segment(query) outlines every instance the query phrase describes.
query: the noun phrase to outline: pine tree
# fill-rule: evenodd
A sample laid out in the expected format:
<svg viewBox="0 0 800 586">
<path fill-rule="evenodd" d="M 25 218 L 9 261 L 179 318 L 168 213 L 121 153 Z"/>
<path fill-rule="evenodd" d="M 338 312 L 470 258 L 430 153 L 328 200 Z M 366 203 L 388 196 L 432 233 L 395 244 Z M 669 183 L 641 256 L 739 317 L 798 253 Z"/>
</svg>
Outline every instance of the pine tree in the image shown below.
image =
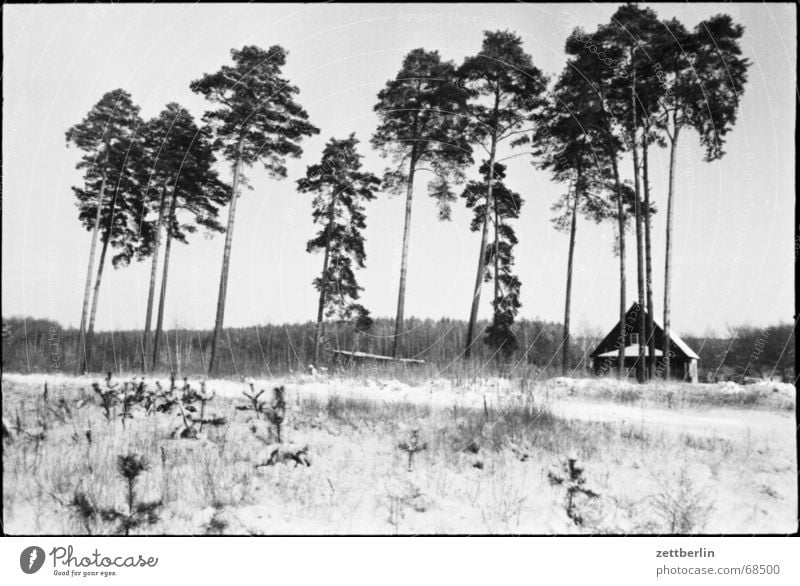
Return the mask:
<svg viewBox="0 0 800 586">
<path fill-rule="evenodd" d="M 701 144 L 706 149 L 705 160 L 712 161 L 722 157 L 725 137 L 733 127 L 737 117 L 740 100 L 747 80 L 747 69 L 752 63 L 741 55 L 740 41 L 745 29 L 726 15 L 718 15 L 699 23 L 691 33 L 676 18 L 663 22 L 659 34 L 653 37 L 652 58 L 660 65 L 656 75 L 664 88 L 654 126 L 663 133 L 669 145 L 669 161 L 666 220 L 665 271 L 663 316 L 664 336 L 664 366 L 665 378 L 670 376 L 671 291 L 672 285 L 672 249 L 677 145 L 682 128 L 693 128 L 699 133 Z"/>
<path fill-rule="evenodd" d="M 380 180 L 373 174 L 362 171 L 361 155 L 357 154 L 356 147 L 359 142 L 352 133 L 348 138 L 340 140 L 331 138 L 325 146 L 320 163 L 308 167 L 306 176 L 297 181 L 300 193 L 315 193 L 312 215 L 314 223 L 323 226 L 316 236 L 307 243 L 307 252 L 324 251 L 322 273 L 313 283 L 319 294 L 317 318 L 314 341 L 314 361 L 319 362 L 320 344 L 324 334 L 323 317 L 336 317 L 339 321 L 350 321 L 358 331 L 365 331 L 371 327 L 371 319 L 367 310 L 357 302 L 361 288 L 356 281 L 354 269 L 364 267 L 366 257 L 362 232 L 366 226 L 363 204 L 375 198 L 375 190 L 380 184 Z"/>
<path fill-rule="evenodd" d="M 616 65 L 608 82 L 610 87 L 608 105 L 611 112 L 618 122 L 618 129 L 621 137 L 633 158 L 634 212 L 636 243 L 638 305 L 645 310 L 637 313 L 637 327 L 639 340 L 636 367 L 637 381 L 644 382 L 646 378 L 647 363 L 651 362 L 652 354 L 648 359 L 645 344 L 649 337 L 645 313 L 652 315 L 652 308 L 647 306 L 647 288 L 646 275 L 651 273 L 647 267 L 644 219 L 642 196 L 643 191 L 641 148 L 640 141 L 648 141 L 646 125 L 654 113 L 664 88 L 653 72 L 653 63 L 649 51 L 660 26 L 656 13 L 651 9 L 627 3 L 617 10 L 608 24 L 600 26 L 595 36 L 596 41 L 605 53 L 615 60 Z"/>
<path fill-rule="evenodd" d="M 498 250 L 500 237 L 497 207 L 494 202 L 493 190 L 495 165 L 498 161 L 498 148 L 503 142 L 530 131 L 527 127 L 533 112 L 543 106 L 546 88 L 546 77 L 533 64 L 531 57 L 523 50 L 521 37 L 509 31 L 485 31 L 481 50 L 477 55 L 465 59 L 458 72 L 471 98 L 466 111 L 471 121 L 471 141 L 481 145 L 489 155 L 484 193 L 485 201 L 475 285 L 470 314 L 464 358 L 470 358 L 483 283 L 490 216 L 495 215 L 494 248 Z M 495 277 L 493 303 L 496 308 L 500 305 L 500 279 Z M 495 255 L 494 274 L 499 277 L 499 256 Z"/>
<path fill-rule="evenodd" d="M 152 256 L 151 274 L 142 348 L 142 363 L 145 370 L 151 347 L 150 329 L 154 303 L 156 276 L 162 228 L 166 227 L 166 238 L 156 330 L 152 345 L 152 367 L 158 367 L 159 348 L 164 316 L 171 247 L 173 239 L 187 244 L 187 236 L 202 227 L 211 232 L 223 232 L 224 228 L 217 219 L 220 208 L 228 202 L 231 188 L 221 181 L 213 167 L 216 161 L 210 128 L 198 126 L 190 113 L 177 103 L 169 103 L 159 115 L 148 122 L 143 133 L 145 163 L 140 170 L 147 194 L 145 198 L 150 202 L 151 214 L 141 222 L 143 236 L 127 254 L 129 258 L 134 256 L 138 259 Z"/>
<path fill-rule="evenodd" d="M 131 220 L 136 217 L 143 203 L 138 195 L 138 186 L 130 169 L 130 161 L 138 155 L 137 132 L 142 122 L 139 113 L 139 107 L 134 104 L 129 93 L 119 88 L 106 93 L 81 122 L 66 131 L 67 144 L 72 143 L 84 152 L 76 168 L 84 170 L 84 186 L 72 188 L 78 200 L 79 220 L 92 234 L 76 356 L 76 374 L 89 370 L 91 341 L 106 254 L 109 246 L 123 246 L 138 235 L 131 233 Z M 95 283 L 91 314 L 88 305 L 93 292 L 91 286 L 97 242 L 101 235 L 102 249 Z"/>
<path fill-rule="evenodd" d="M 274 178 L 286 178 L 286 157 L 298 157 L 303 153 L 299 142 L 305 137 L 316 134 L 320 131 L 309 122 L 307 112 L 294 100 L 299 89 L 280 76 L 288 53 L 276 44 L 267 51 L 255 46 L 245 46 L 240 50 L 232 49 L 233 66 L 225 65 L 215 73 L 207 74 L 191 83 L 192 91 L 201 94 L 220 108 L 205 113 L 204 120 L 213 127 L 220 141 L 224 157 L 233 165 L 233 179 L 215 322 L 210 351 L 209 374 L 216 371 L 218 345 L 223 324 L 236 205 L 243 167 L 260 162 Z"/>
<path fill-rule="evenodd" d="M 536 129 L 532 136 L 519 141 L 520 145 L 532 142 L 534 162 L 538 168 L 549 171 L 556 182 L 569 184 L 567 191 L 550 207 L 556 215 L 551 219 L 557 230 L 569 232 L 562 347 L 562 374 L 567 377 L 569 369 L 572 277 L 578 216 L 582 215 L 598 223 L 612 216 L 611 202 L 604 195 L 608 188 L 610 170 L 604 153 L 593 147 L 591 135 L 591 107 L 586 102 L 587 94 L 582 91 L 575 92 L 562 78 L 557 82 L 546 107 L 534 118 Z"/>
<path fill-rule="evenodd" d="M 618 119 L 611 110 L 611 102 L 616 97 L 612 90 L 615 71 L 613 66 L 621 57 L 613 52 L 614 46 L 608 47 L 610 55 L 604 53 L 603 35 L 597 34 L 590 36 L 578 27 L 567 38 L 565 49 L 569 59 L 559 81 L 573 95 L 582 95 L 580 111 L 581 124 L 586 129 L 593 154 L 601 161 L 600 166 L 609 168 L 610 200 L 617 209 L 611 216 L 617 223 L 617 238 L 614 252 L 618 255 L 620 279 L 619 290 L 619 321 L 624 324 L 627 310 L 626 299 L 626 231 L 628 214 L 625 205 L 628 195 L 628 191 L 620 174 L 619 163 L 625 146 Z M 618 377 L 624 377 L 625 344 L 618 343 Z M 596 53 L 587 49 L 592 46 L 596 47 Z M 598 58 L 601 52 L 605 55 L 603 59 Z"/>
<path fill-rule="evenodd" d="M 521 305 L 519 299 L 521 283 L 518 277 L 513 273 L 514 257 L 513 250 L 518 241 L 514 230 L 508 221 L 518 219 L 523 201 L 519 194 L 508 189 L 504 183 L 506 166 L 501 163 L 495 163 L 493 174 L 489 169 L 488 163 L 484 162 L 479 170 L 484 180 L 468 182 L 462 196 L 466 201 L 467 207 L 473 210 L 473 217 L 469 228 L 475 232 L 483 229 L 484 219 L 487 215 L 494 218 L 497 240 L 486 245 L 483 278 L 485 282 L 495 281 L 499 288 L 499 293 L 493 301 L 493 318 L 485 333 L 484 341 L 501 356 L 508 358 L 518 347 L 518 342 L 512 330 L 513 323 Z M 493 176 L 492 212 L 486 213 L 485 186 L 490 174 Z"/>
<path fill-rule="evenodd" d="M 429 193 L 437 202 L 440 220 L 450 218 L 450 205 L 455 198 L 452 185 L 463 181 L 463 167 L 472 163 L 471 149 L 466 137 L 469 120 L 461 115 L 465 105 L 467 96 L 456 75 L 456 67 L 451 61 L 442 61 L 437 51 L 426 51 L 420 48 L 412 51 L 404 58 L 401 70 L 378 94 L 378 102 L 374 108 L 379 118 L 379 125 L 370 142 L 385 156 L 391 156 L 395 167 L 386 170 L 383 184 L 391 191 L 398 192 L 405 188 L 406 201 L 398 298 L 392 354 L 396 357 L 401 346 L 404 322 L 414 180 L 418 171 L 427 170 L 435 175 L 428 184 Z"/>
</svg>

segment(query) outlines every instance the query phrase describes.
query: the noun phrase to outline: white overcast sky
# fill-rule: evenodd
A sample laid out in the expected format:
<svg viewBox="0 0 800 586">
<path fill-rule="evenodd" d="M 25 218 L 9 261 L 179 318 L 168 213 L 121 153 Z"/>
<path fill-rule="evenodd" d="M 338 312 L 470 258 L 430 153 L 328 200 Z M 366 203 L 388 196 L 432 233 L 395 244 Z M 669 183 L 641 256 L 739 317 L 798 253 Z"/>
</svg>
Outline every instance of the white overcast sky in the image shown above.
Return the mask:
<svg viewBox="0 0 800 586">
<path fill-rule="evenodd" d="M 306 254 L 304 245 L 314 232 L 310 212 L 311 196 L 296 193 L 295 182 L 320 155 L 324 141 L 356 132 L 369 169 L 379 174 L 384 164 L 367 144 L 377 122 L 373 109 L 378 91 L 398 70 L 404 55 L 417 46 L 436 51 L 458 63 L 479 51 L 483 30 L 510 29 L 520 34 L 537 67 L 553 77 L 565 66 L 564 40 L 574 25 L 593 29 L 608 20 L 618 4 L 553 5 L 518 4 L 306 5 L 4 5 L 2 297 L 3 314 L 48 317 L 73 326 L 79 322 L 90 234 L 80 227 L 70 186 L 80 184 L 77 149 L 65 147 L 65 133 L 106 91 L 120 87 L 129 91 L 145 117 L 154 117 L 167 102 L 181 102 L 199 118 L 208 104 L 189 90 L 189 82 L 230 62 L 230 48 L 279 44 L 289 50 L 285 76 L 300 88 L 299 99 L 322 134 L 304 143 L 304 157 L 290 163 L 288 180 L 274 181 L 260 168 L 248 170 L 253 190 L 244 192 L 237 211 L 226 317 L 226 326 L 307 321 L 315 317 L 316 298 L 311 283 L 321 269 L 322 256 Z M 713 14 L 726 11 L 747 28 L 741 45 L 752 64 L 736 128 L 728 138 L 725 159 L 705 164 L 694 132 L 684 132 L 679 148 L 675 226 L 673 327 L 686 334 L 724 333 L 729 325 L 791 322 L 793 310 L 794 139 L 796 84 L 794 4 L 718 4 L 653 4 L 660 17 L 677 16 L 688 27 Z M 458 201 L 452 222 L 440 223 L 423 184 L 415 195 L 406 316 L 468 318 L 479 240 L 468 228 L 470 215 Z M 517 268 L 521 281 L 522 317 L 562 320 L 568 238 L 552 228 L 550 207 L 563 189 L 520 157 L 509 162 L 508 184 L 525 198 L 518 229 Z M 199 233 L 186 245 L 173 245 L 166 326 L 212 328 L 224 237 L 206 238 Z M 593 226 L 582 220 L 578 228 L 572 321 L 578 329 L 611 327 L 618 312 L 618 265 L 612 254 L 613 226 Z M 367 208 L 367 268 L 359 273 L 363 303 L 377 316 L 394 316 L 404 204 L 401 198 L 382 195 Z M 108 264 L 99 302 L 98 329 L 142 328 L 150 266 L 148 261 L 115 271 Z M 662 312 L 667 149 L 651 151 L 653 198 L 660 211 L 654 222 L 654 276 L 656 316 Z M 628 299 L 635 296 L 635 257 L 629 257 Z M 483 296 L 482 316 L 490 314 L 488 288 Z"/>
</svg>

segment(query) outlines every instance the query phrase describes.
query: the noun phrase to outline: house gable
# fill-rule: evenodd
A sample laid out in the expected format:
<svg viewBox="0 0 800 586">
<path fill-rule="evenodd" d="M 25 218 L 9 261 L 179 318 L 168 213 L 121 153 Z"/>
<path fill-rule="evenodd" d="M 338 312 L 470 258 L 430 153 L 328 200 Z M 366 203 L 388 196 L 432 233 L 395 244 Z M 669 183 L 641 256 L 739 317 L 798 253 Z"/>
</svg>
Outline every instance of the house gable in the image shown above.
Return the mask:
<svg viewBox="0 0 800 586">
<path fill-rule="evenodd" d="M 593 351 L 590 356 L 595 358 L 603 354 L 617 350 L 622 328 L 619 321 Z M 634 303 L 625 315 L 625 323 L 627 327 L 624 338 L 624 347 L 628 347 L 636 343 L 636 340 L 632 340 L 632 336 L 638 337 L 637 321 L 638 317 L 638 304 Z M 690 359 L 699 359 L 698 355 L 676 334 L 671 332 L 670 337 L 671 349 L 674 356 Z M 664 337 L 663 327 L 654 318 L 653 323 L 654 330 L 653 335 L 656 349 L 663 351 Z M 647 319 L 647 311 L 644 318 Z"/>
</svg>

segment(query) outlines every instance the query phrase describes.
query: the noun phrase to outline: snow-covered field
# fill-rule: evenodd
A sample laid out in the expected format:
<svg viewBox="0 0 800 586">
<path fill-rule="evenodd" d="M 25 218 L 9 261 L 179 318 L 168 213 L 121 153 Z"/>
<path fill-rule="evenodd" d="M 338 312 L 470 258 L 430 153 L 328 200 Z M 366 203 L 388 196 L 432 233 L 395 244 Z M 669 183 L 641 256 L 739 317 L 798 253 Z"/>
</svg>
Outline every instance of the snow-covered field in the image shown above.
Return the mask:
<svg viewBox="0 0 800 586">
<path fill-rule="evenodd" d="M 766 382 L 744 386 L 729 382 L 715 384 L 651 383 L 643 385 L 614 379 L 575 379 L 560 377 L 539 381 L 492 377 L 460 380 L 441 378 L 412 385 L 392 379 L 366 378 L 356 379 L 322 375 L 301 375 L 289 377 L 266 379 L 246 379 L 239 381 L 228 379 L 212 379 L 206 381 L 207 388 L 214 391 L 219 397 L 242 398 L 242 391 L 248 391 L 251 382 L 258 389 L 284 385 L 290 397 L 311 397 L 322 399 L 334 396 L 381 402 L 403 402 L 450 409 L 455 403 L 460 407 L 483 407 L 484 399 L 491 406 L 501 407 L 526 395 L 546 404 L 574 403 L 573 398 L 605 402 L 639 403 L 649 407 L 669 402 L 668 395 L 672 395 L 672 402 L 678 405 L 682 402 L 719 405 L 723 407 L 738 406 L 744 397 L 757 396 L 762 407 L 794 409 L 796 391 L 793 385 L 776 382 Z M 2 381 L 42 388 L 47 381 L 52 388 L 91 387 L 92 382 L 103 382 L 102 377 L 4 373 Z M 148 378 L 148 385 L 158 381 L 165 387 L 171 383 L 167 377 Z M 134 375 L 119 380 L 139 380 Z M 190 383 L 197 386 L 199 379 L 190 379 Z"/>
<path fill-rule="evenodd" d="M 204 385 L 216 394 L 207 411 L 227 418 L 224 426 L 206 428 L 197 439 L 171 439 L 180 418 L 174 413 L 146 414 L 138 405 L 124 427 L 118 419 L 107 422 L 90 385 L 96 378 L 3 374 L 3 421 L 18 428 L 13 441 L 4 440 L 4 517 L 8 533 L 110 533 L 116 526 L 97 517 L 87 523 L 70 503 L 81 493 L 99 508 L 125 509 L 125 486 L 114 467 L 116 455 L 135 451 L 151 464 L 136 482 L 142 501 L 161 501 L 158 522 L 133 529 L 133 533 L 191 534 L 217 532 L 238 534 L 423 533 L 781 533 L 796 527 L 797 464 L 795 457 L 794 386 L 777 383 L 700 385 L 673 383 L 637 384 L 612 380 L 555 378 L 545 381 L 499 378 L 460 380 L 438 379 L 411 385 L 394 380 L 358 379 L 304 375 L 281 379 L 252 381 L 256 390 L 285 385 L 288 410 L 282 440 L 298 447 L 308 444 L 311 467 L 289 464 L 255 467 L 264 461 L 269 423 L 235 406 L 245 406 L 249 381 L 209 380 Z M 408 445 L 414 428 L 425 449 L 414 453 L 411 470 L 401 444 Z M 584 470 L 579 478 L 567 479 L 563 468 L 571 455 Z M 566 498 L 570 482 L 600 496 L 588 497 L 577 491 L 571 509 Z M 44 406 L 41 393 L 47 380 L 50 402 Z M 69 415 L 56 402 L 63 395 Z"/>
</svg>

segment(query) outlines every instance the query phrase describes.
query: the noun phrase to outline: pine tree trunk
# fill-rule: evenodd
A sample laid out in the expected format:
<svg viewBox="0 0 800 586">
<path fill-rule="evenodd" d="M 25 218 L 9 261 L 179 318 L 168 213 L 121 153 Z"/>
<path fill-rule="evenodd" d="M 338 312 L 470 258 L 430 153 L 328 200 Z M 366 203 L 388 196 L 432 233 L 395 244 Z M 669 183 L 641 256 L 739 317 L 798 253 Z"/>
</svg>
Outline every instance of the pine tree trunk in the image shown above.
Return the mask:
<svg viewBox="0 0 800 586">
<path fill-rule="evenodd" d="M 392 352 L 392 356 L 396 358 L 401 347 L 401 338 L 404 328 L 404 314 L 405 294 L 407 282 L 407 270 L 413 195 L 413 187 L 416 164 L 416 144 L 412 149 L 407 187 L 405 215 L 401 259 L 401 266 L 397 309 L 395 323 L 395 329 Z"/>
<path fill-rule="evenodd" d="M 160 244 L 161 230 L 163 221 L 165 188 L 162 186 L 159 207 L 159 213 L 156 230 L 152 262 L 145 322 L 144 329 L 144 335 L 141 360 L 143 371 L 147 374 L 147 365 L 146 358 L 149 354 L 150 342 L 150 332 L 155 293 L 155 286 L 157 275 L 158 257 L 160 249 Z"/>
<path fill-rule="evenodd" d="M 676 159 L 676 149 L 678 138 L 679 128 L 675 121 L 675 116 L 673 112 L 673 133 L 671 137 L 670 148 L 666 225 L 665 260 L 664 303 L 663 309 L 664 313 L 664 340 L 662 349 L 664 362 L 664 376 L 668 379 L 671 375 L 671 340 L 670 336 L 671 302 L 671 271 L 672 237 L 674 186 Z"/>
<path fill-rule="evenodd" d="M 174 189 L 173 191 L 168 218 L 169 223 L 166 230 L 166 235 L 164 264 L 162 274 L 156 329 L 153 344 L 153 351 L 152 368 L 154 371 L 158 368 L 159 344 L 163 328 L 163 321 L 165 310 L 165 303 L 168 279 L 168 273 L 172 239 L 171 228 L 172 222 L 176 212 L 177 202 L 177 193 Z"/>
<path fill-rule="evenodd" d="M 571 293 L 572 285 L 573 263 L 576 233 L 578 203 L 580 194 L 579 186 L 581 185 L 580 171 L 579 169 L 575 188 L 575 192 L 571 215 L 570 239 L 569 244 L 566 284 L 565 305 L 565 313 L 563 331 L 562 366 L 562 375 L 567 377 L 569 369 L 568 359 L 569 355 L 570 328 Z"/>
<path fill-rule="evenodd" d="M 487 180 L 487 187 L 481 241 L 479 252 L 478 266 L 468 328 L 464 358 L 469 359 L 471 355 L 474 334 L 480 302 L 481 293 L 484 277 L 486 247 L 488 238 L 488 227 L 489 215 L 493 199 L 492 195 L 493 187 L 494 165 L 495 164 L 498 132 L 497 123 L 500 101 L 500 93 L 496 88 L 492 119 L 491 132 L 492 131 L 490 152 L 489 169 Z"/>
<path fill-rule="evenodd" d="M 102 239 L 101 255 L 100 255 L 95 283 L 93 290 L 92 302 L 86 338 L 86 370 L 89 370 L 92 357 L 92 346 L 93 342 L 94 328 L 100 285 L 102 278 L 106 255 L 108 247 L 108 236 Z"/>
<path fill-rule="evenodd" d="M 222 330 L 226 299 L 230 257 L 237 199 L 242 162 L 242 157 L 244 142 L 244 136 L 240 136 L 238 146 L 238 154 L 234 168 L 231 203 L 229 209 L 229 214 L 220 280 L 214 331 L 212 336 L 209 365 L 209 374 L 215 373 L 217 366 L 217 357 L 219 338 Z"/>
<path fill-rule="evenodd" d="M 115 193 L 110 210 L 108 225 L 103 240 L 94 289 L 86 341 L 86 365 L 88 370 L 91 360 L 94 330 L 100 288 L 104 270 L 106 256 L 113 227 L 113 222 L 116 203 L 116 195 Z"/>
<path fill-rule="evenodd" d="M 492 203 L 492 198 L 494 165 L 496 154 L 496 132 L 492 137 L 490 154 L 489 169 L 489 173 L 487 181 L 487 187 L 480 247 L 479 251 L 478 268 L 476 276 L 475 285 L 467 333 L 466 346 L 464 353 L 465 359 L 469 359 L 471 355 L 474 333 L 480 302 L 481 291 L 484 279 L 485 259 L 486 249 L 488 238 L 488 229 L 489 215 Z"/>
<path fill-rule="evenodd" d="M 494 314 L 494 319 L 496 324 L 497 317 L 499 310 L 500 289 L 499 286 L 499 215 L 497 198 L 493 198 L 494 216 L 494 247 L 493 251 L 494 263 L 494 284 L 493 302 Z"/>
<path fill-rule="evenodd" d="M 636 244 L 637 274 L 637 301 L 639 310 L 637 314 L 637 328 L 639 341 L 636 368 L 637 381 L 642 384 L 645 380 L 645 343 L 646 337 L 645 326 L 646 322 L 645 315 L 646 308 L 645 303 L 644 270 L 644 262 L 641 206 L 638 171 L 639 166 L 638 155 L 638 149 L 634 142 L 633 151 L 634 167 L 636 175 L 634 180 L 635 188 L 635 200 L 634 205 Z"/>
<path fill-rule="evenodd" d="M 620 266 L 620 317 L 619 321 L 620 331 L 620 336 L 618 340 L 618 376 L 621 380 L 626 374 L 624 362 L 625 356 L 625 333 L 626 325 L 625 321 L 626 309 L 626 278 L 625 255 L 626 250 L 625 235 L 625 215 L 622 191 L 616 154 L 612 152 L 608 152 L 612 165 L 617 195 L 618 235 Z"/>
<path fill-rule="evenodd" d="M 652 257 L 650 203 L 650 192 L 648 168 L 648 153 L 647 140 L 643 136 L 642 145 L 642 159 L 644 199 L 644 208 L 645 260 L 647 313 L 646 330 L 648 352 L 647 371 L 647 378 L 652 379 L 656 362 L 655 351 L 654 324 L 654 314 L 652 284 Z"/>
<path fill-rule="evenodd" d="M 323 266 L 320 282 L 320 291 L 318 307 L 314 346 L 314 362 L 316 365 L 319 361 L 319 347 L 323 332 L 323 318 L 327 286 L 327 275 L 329 263 L 331 237 L 335 216 L 336 193 L 333 193 L 328 213 L 328 221 Z"/>
<path fill-rule="evenodd" d="M 636 369 L 637 381 L 642 384 L 645 380 L 645 340 L 646 336 L 645 327 L 645 307 L 643 249 L 641 217 L 639 163 L 637 138 L 636 95 L 636 77 L 634 68 L 631 88 L 632 126 L 631 146 L 634 170 L 634 194 L 635 198 L 634 207 L 636 243 L 638 307 L 637 319 L 638 329 L 638 355 L 636 363 Z"/>
<path fill-rule="evenodd" d="M 82 310 L 78 341 L 76 352 L 76 365 L 75 374 L 78 375 L 84 372 L 88 371 L 88 361 L 86 355 L 87 343 L 85 333 L 89 307 L 89 301 L 91 293 L 91 283 L 94 270 L 94 260 L 97 244 L 103 202 L 106 183 L 106 174 L 103 170 L 100 188 L 97 198 L 96 213 L 91 242 Z M 108 162 L 108 154 L 106 153 L 105 161 Z"/>
</svg>

